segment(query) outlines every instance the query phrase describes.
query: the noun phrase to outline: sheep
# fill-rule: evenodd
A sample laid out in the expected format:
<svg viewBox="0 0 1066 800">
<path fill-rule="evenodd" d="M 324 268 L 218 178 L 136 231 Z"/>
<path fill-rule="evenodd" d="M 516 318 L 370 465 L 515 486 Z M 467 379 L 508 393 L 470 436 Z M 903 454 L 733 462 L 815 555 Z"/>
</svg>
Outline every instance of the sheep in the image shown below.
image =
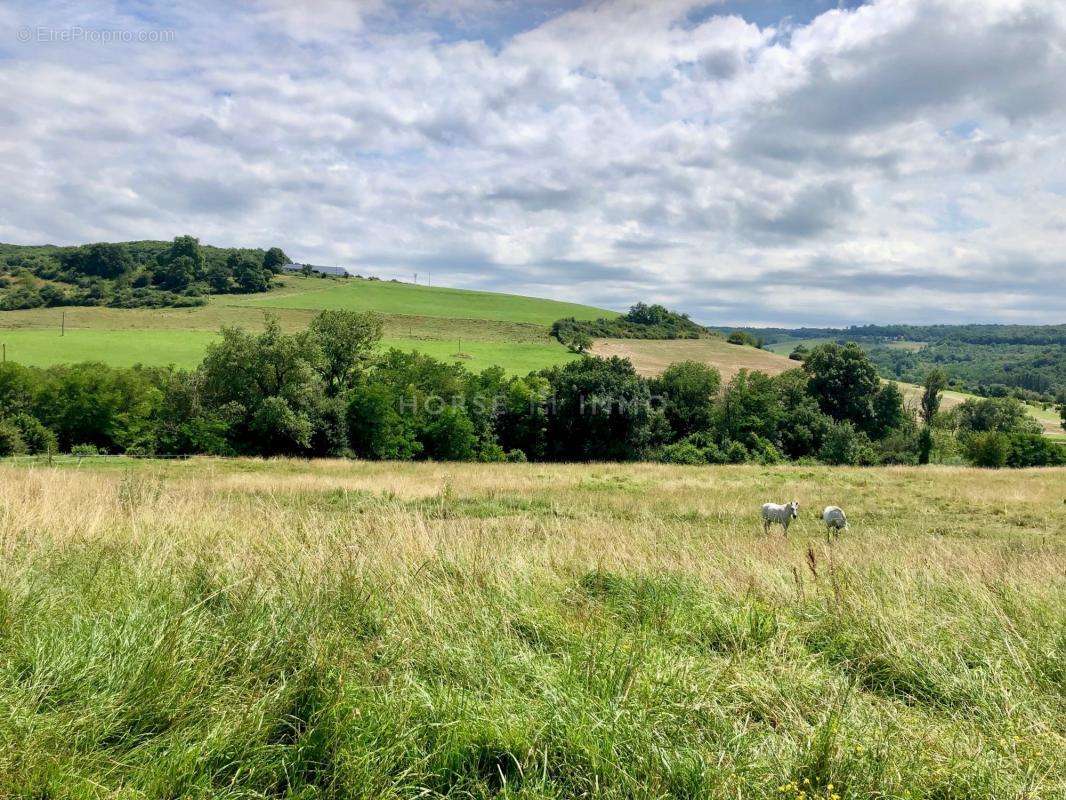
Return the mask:
<svg viewBox="0 0 1066 800">
<path fill-rule="evenodd" d="M 848 525 L 846 517 L 841 508 L 834 506 L 828 506 L 823 510 L 822 518 L 827 527 L 827 541 L 831 535 L 838 536 L 841 529 L 848 530 Z"/>
<path fill-rule="evenodd" d="M 777 523 L 782 525 L 786 536 L 791 520 L 798 518 L 799 505 L 798 501 L 794 500 L 787 504 L 765 503 L 761 509 L 761 513 L 764 525 L 764 534 L 768 535 L 770 528 L 773 523 Z"/>
</svg>

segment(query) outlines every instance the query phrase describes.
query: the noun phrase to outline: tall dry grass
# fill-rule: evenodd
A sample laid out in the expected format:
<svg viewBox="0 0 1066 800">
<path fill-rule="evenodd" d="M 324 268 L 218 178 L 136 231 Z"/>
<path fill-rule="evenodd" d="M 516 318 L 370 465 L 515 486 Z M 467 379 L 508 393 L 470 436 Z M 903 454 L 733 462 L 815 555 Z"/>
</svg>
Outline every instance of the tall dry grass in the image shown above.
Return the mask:
<svg viewBox="0 0 1066 800">
<path fill-rule="evenodd" d="M 56 469 L 0 466 L 0 796 L 649 797 L 1060 797 L 1066 788 L 1066 625 L 1066 471 L 991 472 L 965 469 L 382 464 L 194 460 L 177 464 L 132 463 Z M 757 506 L 797 497 L 803 510 L 787 536 L 762 537 Z M 847 508 L 853 530 L 829 544 L 816 514 L 829 502 Z"/>
</svg>

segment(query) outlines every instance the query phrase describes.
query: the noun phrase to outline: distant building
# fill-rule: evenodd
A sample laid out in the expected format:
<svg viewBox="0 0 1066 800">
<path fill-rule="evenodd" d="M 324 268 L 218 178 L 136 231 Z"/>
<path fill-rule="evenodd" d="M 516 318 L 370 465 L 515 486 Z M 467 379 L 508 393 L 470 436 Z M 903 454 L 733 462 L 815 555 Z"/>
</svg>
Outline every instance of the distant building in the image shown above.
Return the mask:
<svg viewBox="0 0 1066 800">
<path fill-rule="evenodd" d="M 300 272 L 308 269 L 313 272 L 333 276 L 343 276 L 351 274 L 346 268 L 337 266 L 326 266 L 298 263 L 291 263 L 284 265 L 285 270 L 292 272 Z"/>
</svg>

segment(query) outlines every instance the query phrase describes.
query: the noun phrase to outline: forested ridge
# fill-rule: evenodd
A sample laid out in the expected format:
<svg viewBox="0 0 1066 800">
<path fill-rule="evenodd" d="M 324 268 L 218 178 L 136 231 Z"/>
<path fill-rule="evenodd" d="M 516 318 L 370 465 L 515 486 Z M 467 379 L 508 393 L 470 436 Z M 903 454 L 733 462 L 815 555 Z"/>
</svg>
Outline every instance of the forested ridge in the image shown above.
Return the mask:
<svg viewBox="0 0 1066 800">
<path fill-rule="evenodd" d="M 179 236 L 170 242 L 150 240 L 112 243 L 104 242 L 72 246 L 29 246 L 0 243 L 0 311 L 59 306 L 164 307 L 202 305 L 209 294 L 263 292 L 270 288 L 272 279 L 291 259 L 279 248 L 222 248 L 202 244 L 193 236 Z"/>
</svg>

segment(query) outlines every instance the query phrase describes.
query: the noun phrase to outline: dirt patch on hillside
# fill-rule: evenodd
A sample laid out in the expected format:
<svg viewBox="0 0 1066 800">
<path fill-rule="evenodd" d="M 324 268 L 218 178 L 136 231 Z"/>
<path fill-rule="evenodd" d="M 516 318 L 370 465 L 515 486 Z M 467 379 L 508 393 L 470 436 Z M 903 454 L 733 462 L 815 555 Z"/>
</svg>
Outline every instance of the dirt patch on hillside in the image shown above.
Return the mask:
<svg viewBox="0 0 1066 800">
<path fill-rule="evenodd" d="M 756 370 L 773 375 L 801 366 L 798 362 L 770 352 L 747 346 L 731 345 L 721 339 L 640 340 L 636 339 L 599 339 L 594 342 L 592 354 L 603 357 L 618 356 L 630 359 L 638 373 L 644 376 L 654 376 L 659 374 L 671 364 L 682 361 L 691 360 L 712 366 L 719 370 L 724 380 L 728 380 L 741 369 Z"/>
</svg>

